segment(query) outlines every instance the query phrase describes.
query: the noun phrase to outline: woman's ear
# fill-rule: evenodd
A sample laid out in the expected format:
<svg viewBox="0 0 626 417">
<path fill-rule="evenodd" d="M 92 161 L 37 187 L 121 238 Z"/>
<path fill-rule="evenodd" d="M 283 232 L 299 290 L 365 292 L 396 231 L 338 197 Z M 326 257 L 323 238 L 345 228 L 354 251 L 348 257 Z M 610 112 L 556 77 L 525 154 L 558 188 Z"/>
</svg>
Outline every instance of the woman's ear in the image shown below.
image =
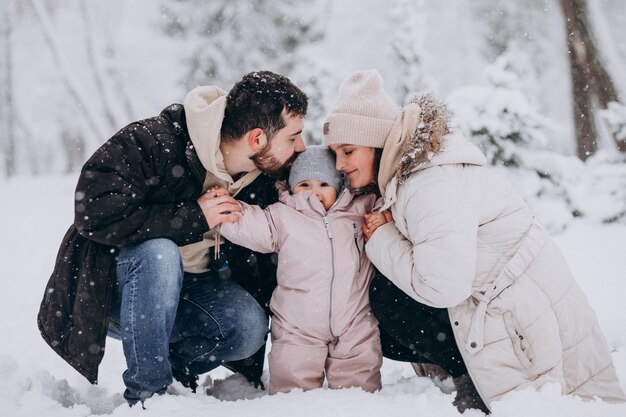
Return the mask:
<svg viewBox="0 0 626 417">
<path fill-rule="evenodd" d="M 247 143 L 249 147 L 253 154 L 258 153 L 267 143 L 267 137 L 264 132 L 261 128 L 254 128 L 247 133 L 246 137 Z"/>
</svg>

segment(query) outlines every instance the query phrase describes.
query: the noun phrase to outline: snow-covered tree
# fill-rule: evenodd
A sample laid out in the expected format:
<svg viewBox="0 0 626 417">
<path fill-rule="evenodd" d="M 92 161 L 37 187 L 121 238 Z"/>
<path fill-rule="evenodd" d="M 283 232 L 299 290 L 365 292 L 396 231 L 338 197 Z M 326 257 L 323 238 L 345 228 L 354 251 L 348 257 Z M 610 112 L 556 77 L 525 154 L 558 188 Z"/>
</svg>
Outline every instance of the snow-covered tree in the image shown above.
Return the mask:
<svg viewBox="0 0 626 417">
<path fill-rule="evenodd" d="M 321 44 L 303 46 L 300 52 L 301 56 L 289 77 L 294 83 L 306 93 L 309 99 L 309 104 L 304 132 L 306 144 L 319 144 L 323 142 L 322 130 L 324 121 L 330 111 L 335 99 L 335 93 L 338 89 L 339 81 L 333 70 L 333 63 L 325 57 Z"/>
<path fill-rule="evenodd" d="M 289 74 L 296 64 L 298 50 L 301 46 L 321 39 L 323 34 L 315 24 L 316 13 L 302 14 L 296 0 L 280 0 L 271 2 L 263 0 L 219 0 L 208 2 L 197 0 L 182 0 L 178 2 L 163 4 L 162 11 L 164 19 L 163 29 L 170 35 L 193 43 L 196 47 L 188 58 L 190 71 L 185 83 L 193 85 L 205 84 L 210 81 L 222 85 L 226 88 L 234 83 L 244 74 L 251 71 L 265 69 Z"/>
<path fill-rule="evenodd" d="M 606 122 L 609 132 L 618 142 L 626 142 L 626 106 L 618 102 L 609 102 L 606 109 L 601 111 L 600 114 L 601 118 Z"/>
<path fill-rule="evenodd" d="M 547 147 L 549 130 L 553 128 L 552 122 L 543 116 L 533 105 L 522 92 L 520 77 L 514 70 L 511 55 L 505 53 L 486 69 L 486 76 L 489 82 L 489 86 L 471 86 L 457 90 L 448 97 L 450 108 L 462 130 L 476 142 L 487 157 L 492 165 L 517 166 L 523 165 L 523 153 L 528 150 Z"/>
<path fill-rule="evenodd" d="M 551 0 L 528 0 L 524 2 L 513 2 L 505 0 L 478 0 L 473 3 L 472 17 L 482 23 L 483 35 L 487 41 L 484 48 L 484 53 L 488 60 L 493 61 L 499 56 L 509 51 L 514 44 L 522 50 L 529 52 L 540 52 L 541 48 L 540 42 L 546 39 L 547 35 L 546 23 L 553 17 L 548 12 Z"/>
<path fill-rule="evenodd" d="M 565 156 L 549 150 L 550 138 L 560 132 L 559 125 L 543 115 L 539 107 L 531 102 L 524 94 L 524 86 L 516 70 L 520 65 L 513 62 L 521 56 L 510 51 L 497 59 L 486 71 L 487 86 L 469 86 L 458 90 L 449 95 L 448 101 L 455 125 L 468 137 L 481 148 L 491 166 L 516 186 L 516 190 L 524 197 L 553 231 L 562 230 L 573 217 L 588 217 L 597 222 L 626 222 L 626 159 L 602 152 L 585 163 L 573 156 Z M 614 107 L 614 120 L 622 121 L 622 108 Z"/>
<path fill-rule="evenodd" d="M 82 165 L 85 156 L 101 144 L 117 130 L 137 116 L 128 93 L 126 79 L 119 66 L 125 62 L 117 58 L 118 40 L 115 26 L 120 22 L 121 3 L 111 1 L 81 2 L 64 2 L 56 0 L 32 0 L 26 1 L 6 0 L 0 4 L 0 114 L 1 140 L 4 151 L 3 170 L 5 175 L 68 170 L 74 170 Z"/>
<path fill-rule="evenodd" d="M 439 95 L 463 86 L 479 84 L 483 67 L 505 53 L 521 84 L 515 88 L 540 115 L 559 123 L 558 134 L 547 135 L 549 148 L 568 153 L 576 152 L 570 82 L 566 38 L 559 0 L 531 0 L 524 2 L 489 0 L 439 2 L 396 0 L 386 3 L 375 0 L 313 0 L 305 3 L 292 0 L 162 0 L 156 3 L 149 0 L 95 0 L 86 2 L 51 0 L 7 0 L 0 2 L 0 160 L 1 176 L 73 170 L 99 145 L 127 122 L 156 114 L 166 104 L 181 100 L 185 93 L 198 84 L 216 84 L 227 89 L 244 74 L 252 70 L 269 69 L 289 76 L 311 99 L 305 130 L 308 144 L 321 141 L 321 125 L 336 97 L 339 84 L 352 71 L 376 67 L 383 75 L 388 92 L 400 106 L 416 91 L 432 90 Z M 599 54 L 612 76 L 618 92 L 626 88 L 626 78 L 619 72 L 626 57 L 626 43 L 621 41 L 623 2 L 619 0 L 600 0 L 586 3 Z M 606 111 L 598 112 L 597 123 L 612 143 L 623 134 L 620 108 L 609 104 Z"/>
<path fill-rule="evenodd" d="M 45 4 L 39 0 L 31 0 L 31 5 L 37 28 L 42 34 L 54 63 L 54 69 L 66 91 L 67 96 L 76 106 L 79 110 L 74 116 L 80 116 L 85 125 L 86 130 L 90 132 L 86 137 L 98 143 L 120 127 L 115 117 L 115 111 L 109 99 L 109 95 L 104 86 L 103 71 L 95 50 L 89 11 L 82 2 L 77 3 L 78 9 L 68 8 L 64 9 L 64 5 L 54 2 L 49 2 Z M 88 62 L 89 71 L 83 71 L 79 74 L 75 73 L 76 67 L 71 66 L 77 51 L 64 47 L 64 22 L 59 17 L 68 12 L 75 16 L 74 24 L 83 23 L 84 32 L 77 39 L 83 42 L 84 51 L 83 55 Z M 88 90 L 81 81 L 85 79 L 90 80 L 98 99 L 94 100 L 94 95 L 90 95 Z"/>
<path fill-rule="evenodd" d="M 397 0 L 392 4 L 391 17 L 396 23 L 391 47 L 393 52 L 392 59 L 398 73 L 398 79 L 394 96 L 398 98 L 398 103 L 405 103 L 417 93 L 430 90 L 431 86 L 424 71 L 422 63 L 425 50 L 425 28 L 426 8 L 423 0 Z"/>
<path fill-rule="evenodd" d="M 196 0 L 183 0 L 175 3 L 169 2 L 162 5 L 163 28 L 170 36 L 194 43 L 195 47 L 188 58 L 189 73 L 184 83 L 190 88 L 196 85 L 215 84 L 227 89 L 245 74 L 254 70 L 269 70 L 288 76 L 310 97 L 310 108 L 307 121 L 316 127 L 327 108 L 326 98 L 328 91 L 332 63 L 324 61 L 324 51 L 316 47 L 324 37 L 324 24 L 330 2 L 326 0 L 318 0 L 307 3 L 306 14 L 300 2 L 293 0 L 266 1 L 262 0 L 219 0 L 208 2 Z M 309 142 L 319 142 L 322 136 L 307 129 Z"/>
<path fill-rule="evenodd" d="M 566 43 L 561 33 L 564 29 L 558 2 L 551 0 L 531 0 L 524 2 L 514 2 L 503 0 L 478 0 L 472 3 L 472 18 L 476 21 L 483 38 L 482 52 L 488 63 L 493 63 L 499 57 L 505 54 L 519 81 L 518 90 L 523 91 L 524 95 L 531 105 L 542 109 L 541 113 L 563 125 L 560 130 L 565 134 L 550 138 L 549 147 L 568 153 L 574 153 L 575 145 L 570 99 L 570 87 L 567 77 L 562 77 L 569 69 L 567 58 L 564 54 Z"/>
</svg>

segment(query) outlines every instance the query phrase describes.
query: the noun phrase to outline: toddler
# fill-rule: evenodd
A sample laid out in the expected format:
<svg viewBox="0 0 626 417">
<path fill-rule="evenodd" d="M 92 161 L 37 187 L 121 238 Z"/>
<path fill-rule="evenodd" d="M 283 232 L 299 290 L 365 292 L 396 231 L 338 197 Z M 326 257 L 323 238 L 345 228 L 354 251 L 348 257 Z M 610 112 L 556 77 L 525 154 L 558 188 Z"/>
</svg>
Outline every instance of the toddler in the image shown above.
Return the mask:
<svg viewBox="0 0 626 417">
<path fill-rule="evenodd" d="M 365 214 L 374 208 L 376 197 L 372 194 L 354 196 L 349 189 L 342 188 L 342 174 L 335 169 L 334 156 L 326 147 L 311 146 L 296 158 L 289 175 L 288 184 L 292 193 L 281 191 L 280 201 L 264 209 L 241 202 L 242 212 L 240 219 L 233 223 L 223 223 L 220 227 L 221 234 L 232 242 L 262 253 L 278 252 L 277 286 L 272 295 L 269 307 L 273 313 L 271 328 L 272 346 L 269 356 L 270 394 L 289 391 L 295 388 L 308 390 L 321 387 L 326 376 L 330 388 L 359 387 L 370 393 L 381 388 L 380 370 L 382 357 L 377 321 L 371 312 L 368 297 L 368 288 L 374 269 L 365 255 L 362 229 Z M 377 221 L 368 221 L 370 229 L 375 228 L 387 221 L 382 212 L 369 215 Z"/>
</svg>

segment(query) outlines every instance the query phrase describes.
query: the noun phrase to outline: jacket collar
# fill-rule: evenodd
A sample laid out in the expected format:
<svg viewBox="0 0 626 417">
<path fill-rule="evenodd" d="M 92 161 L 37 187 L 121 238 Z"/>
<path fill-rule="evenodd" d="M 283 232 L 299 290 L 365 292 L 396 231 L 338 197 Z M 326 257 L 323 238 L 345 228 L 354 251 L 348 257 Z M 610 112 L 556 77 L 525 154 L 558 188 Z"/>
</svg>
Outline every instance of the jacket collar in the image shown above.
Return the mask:
<svg viewBox="0 0 626 417">
<path fill-rule="evenodd" d="M 416 96 L 405 106 L 396 119 L 385 141 L 378 172 L 378 182 L 381 193 L 384 197 L 386 186 L 393 177 L 397 176 L 400 183 L 404 181 L 416 166 L 430 159 L 432 155 L 440 151 L 444 136 L 449 133 L 448 113 L 444 104 L 435 99 L 432 95 L 428 95 Z"/>
<path fill-rule="evenodd" d="M 184 109 L 182 105 L 178 104 L 172 104 L 166 108 L 161 112 L 160 116 L 168 120 L 173 127 L 174 134 L 178 139 L 185 142 L 185 156 L 187 163 L 196 179 L 202 184 L 206 176 L 206 170 L 200 160 L 193 144 L 190 139 L 186 123 Z"/>
<path fill-rule="evenodd" d="M 386 140 L 380 164 L 378 182 L 381 192 L 384 197 L 384 206 L 380 209 L 388 209 L 397 199 L 397 190 L 412 173 L 432 167 L 450 164 L 470 164 L 482 166 L 486 163 L 486 159 L 480 150 L 466 139 L 460 131 L 449 129 L 449 116 L 446 107 L 429 95 L 415 98 L 403 109 Z"/>
<path fill-rule="evenodd" d="M 289 191 L 285 190 L 282 191 L 279 196 L 279 200 L 284 204 L 298 211 L 308 215 L 325 216 L 332 212 L 345 211 L 353 200 L 353 194 L 345 187 L 338 196 L 336 201 L 327 211 L 322 204 L 312 191 L 306 191 L 293 195 Z"/>
</svg>

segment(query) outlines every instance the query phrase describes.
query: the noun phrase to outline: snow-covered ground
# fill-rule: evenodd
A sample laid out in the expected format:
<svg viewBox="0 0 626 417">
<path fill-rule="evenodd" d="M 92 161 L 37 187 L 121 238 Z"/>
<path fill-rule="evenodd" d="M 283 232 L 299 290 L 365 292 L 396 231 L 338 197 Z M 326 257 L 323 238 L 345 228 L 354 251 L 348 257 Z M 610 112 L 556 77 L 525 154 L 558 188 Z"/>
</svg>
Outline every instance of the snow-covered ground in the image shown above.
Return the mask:
<svg viewBox="0 0 626 417">
<path fill-rule="evenodd" d="M 3 276 L 0 294 L 0 417 L 33 416 L 59 417 L 95 415 L 162 417 L 227 416 L 357 416 L 362 417 L 401 416 L 455 416 L 459 414 L 452 405 L 451 385 L 445 383 L 442 391 L 428 379 L 415 377 L 409 365 L 386 360 L 382 370 L 384 388 L 377 394 L 368 394 L 355 389 L 333 391 L 325 389 L 268 396 L 262 391 L 255 390 L 225 370 L 217 369 L 204 381 L 211 395 L 193 394 L 176 382 L 168 394 L 148 401 L 146 411 L 138 407 L 129 408 L 122 398 L 124 362 L 120 343 L 109 339 L 105 357 L 100 369 L 100 385 L 92 386 L 52 351 L 40 337 L 36 323 L 36 315 L 46 282 L 52 270 L 58 246 L 72 218 L 73 192 L 76 174 L 39 179 L 0 180 L 0 272 Z M 567 257 L 574 272 L 595 308 L 610 345 L 622 384 L 626 390 L 626 308 L 623 301 L 626 294 L 626 227 L 622 225 L 596 225 L 579 219 L 555 238 Z M 626 417 L 626 405 L 611 405 L 598 402 L 583 402 L 576 398 L 559 397 L 557 387 L 549 386 L 540 392 L 528 391 L 514 393 L 493 405 L 493 417 L 539 416 Z M 471 409 L 465 416 L 483 416 L 481 412 Z"/>
</svg>

